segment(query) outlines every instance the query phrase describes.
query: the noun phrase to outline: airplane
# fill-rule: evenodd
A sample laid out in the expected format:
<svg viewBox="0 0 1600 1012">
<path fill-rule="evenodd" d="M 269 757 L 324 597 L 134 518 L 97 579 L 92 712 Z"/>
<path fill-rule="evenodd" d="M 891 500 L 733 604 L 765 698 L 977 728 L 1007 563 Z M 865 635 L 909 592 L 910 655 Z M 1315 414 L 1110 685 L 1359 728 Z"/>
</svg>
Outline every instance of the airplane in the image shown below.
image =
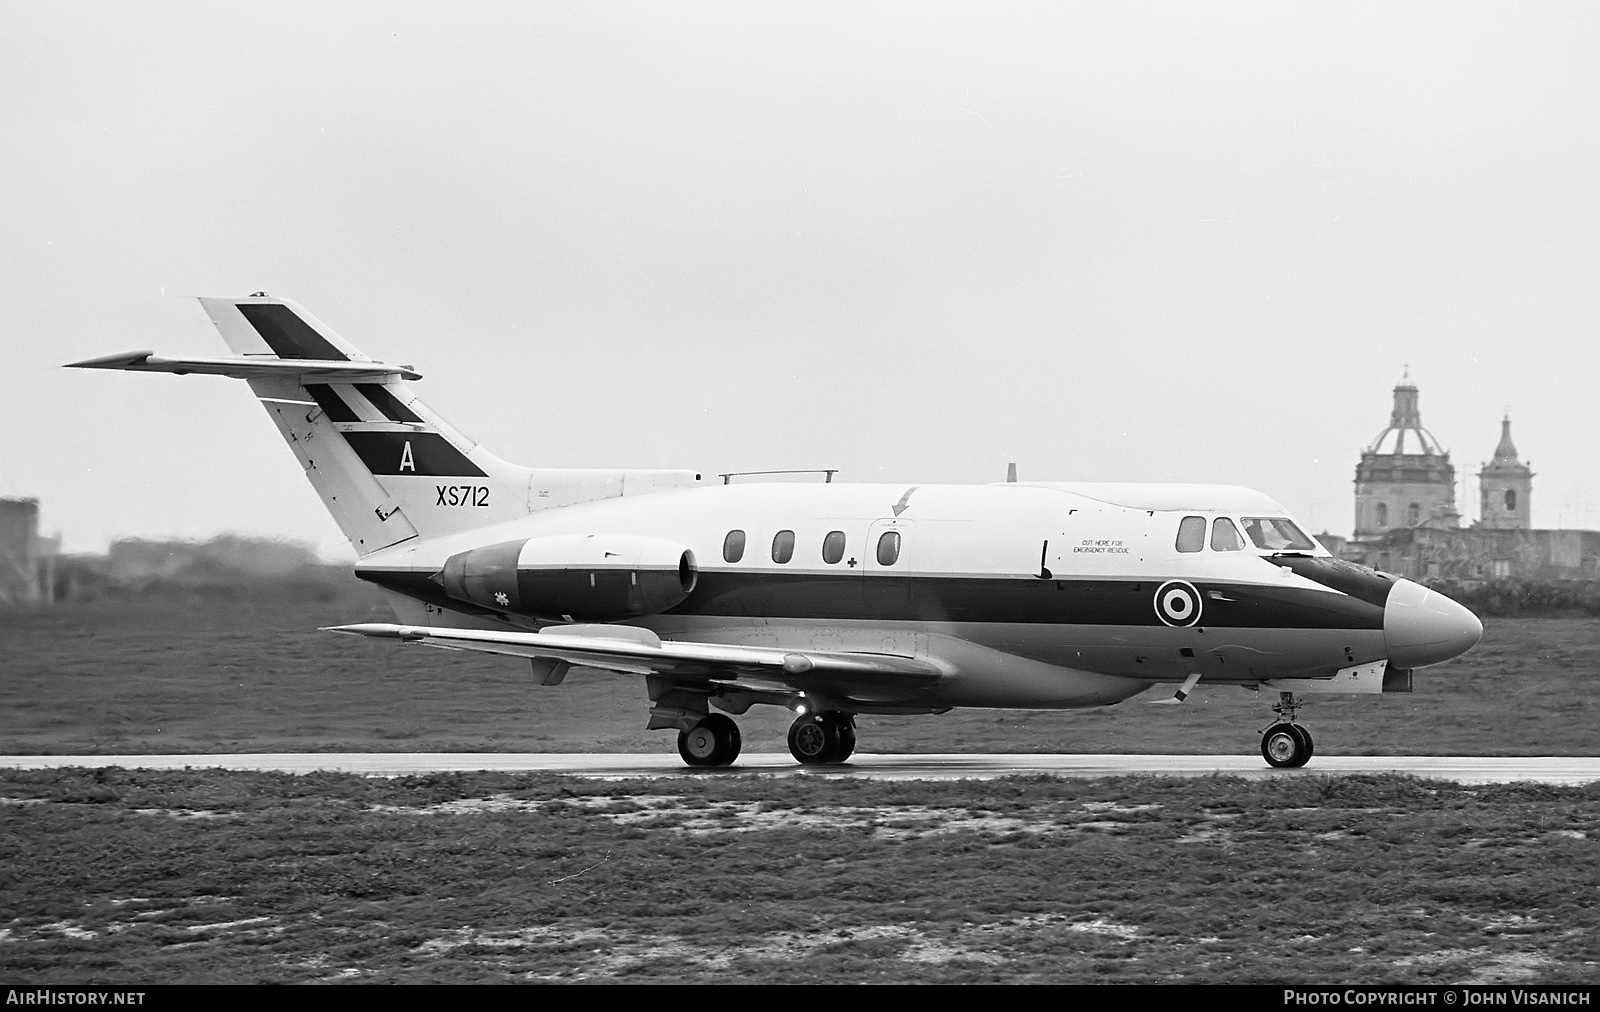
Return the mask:
<svg viewBox="0 0 1600 1012">
<path fill-rule="evenodd" d="M 332 626 L 333 632 L 525 658 L 541 686 L 593 669 L 643 676 L 650 729 L 677 730 L 679 754 L 690 767 L 728 767 L 742 750 L 736 716 L 757 704 L 785 706 L 796 714 L 787 736 L 793 758 L 810 767 L 844 763 L 855 751 L 857 714 L 938 714 L 957 707 L 1055 709 L 1112 705 L 1159 686 L 1174 690 L 1164 703 L 1181 704 L 1202 682 L 1278 693 L 1260 751 L 1271 767 L 1303 767 L 1316 746 L 1298 716 L 1302 694 L 1409 692 L 1414 669 L 1456 658 L 1480 641 L 1483 626 L 1470 610 L 1417 583 L 1338 560 L 1302 529 L 1284 507 L 1263 493 L 1227 485 L 1016 482 L 970 485 L 818 483 L 708 481 L 696 470 L 530 468 L 505 462 L 451 426 L 416 396 L 414 368 L 372 361 L 295 303 L 258 294 L 199 300 L 233 355 L 178 360 L 140 351 L 71 363 L 78 368 L 227 376 L 247 381 L 358 556 L 354 574 L 384 591 L 398 621 Z"/>
</svg>

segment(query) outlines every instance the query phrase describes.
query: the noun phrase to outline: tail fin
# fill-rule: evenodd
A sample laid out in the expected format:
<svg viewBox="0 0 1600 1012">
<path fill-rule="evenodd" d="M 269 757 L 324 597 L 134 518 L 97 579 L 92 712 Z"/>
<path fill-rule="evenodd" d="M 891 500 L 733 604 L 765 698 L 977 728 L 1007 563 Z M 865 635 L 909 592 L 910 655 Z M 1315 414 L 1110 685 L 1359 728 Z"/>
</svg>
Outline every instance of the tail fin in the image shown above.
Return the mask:
<svg viewBox="0 0 1600 1012">
<path fill-rule="evenodd" d="M 201 298 L 202 305 L 234 354 L 233 358 L 176 360 L 141 352 L 74 363 L 78 367 L 226 375 L 247 380 L 357 554 L 363 556 L 416 539 L 448 535 L 522 517 L 540 509 L 615 496 L 692 485 L 701 479 L 692 471 L 532 469 L 504 462 L 456 431 L 418 399 L 410 382 L 421 377 L 409 367 L 375 363 L 294 303 L 258 294 L 242 299 Z"/>
</svg>

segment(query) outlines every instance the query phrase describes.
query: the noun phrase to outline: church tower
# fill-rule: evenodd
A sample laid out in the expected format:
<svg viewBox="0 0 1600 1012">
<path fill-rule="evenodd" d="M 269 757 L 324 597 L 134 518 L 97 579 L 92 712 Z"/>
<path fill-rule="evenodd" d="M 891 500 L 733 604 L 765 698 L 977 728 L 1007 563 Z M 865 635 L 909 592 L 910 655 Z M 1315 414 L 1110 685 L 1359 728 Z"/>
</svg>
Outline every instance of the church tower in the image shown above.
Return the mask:
<svg viewBox="0 0 1600 1012">
<path fill-rule="evenodd" d="M 1455 502 L 1455 472 L 1447 453 L 1421 424 L 1418 389 L 1406 374 L 1393 391 L 1394 403 L 1389 424 L 1364 451 L 1356 472 L 1356 512 L 1353 541 L 1373 540 L 1396 528 L 1418 527 L 1455 528 L 1461 523 Z"/>
<path fill-rule="evenodd" d="M 1517 451 L 1511 439 L 1509 416 L 1502 420 L 1502 433 L 1491 462 L 1485 464 L 1478 474 L 1481 493 L 1481 518 L 1479 526 L 1490 529 L 1531 529 L 1531 481 L 1533 473 L 1528 465 L 1519 461 Z"/>
</svg>

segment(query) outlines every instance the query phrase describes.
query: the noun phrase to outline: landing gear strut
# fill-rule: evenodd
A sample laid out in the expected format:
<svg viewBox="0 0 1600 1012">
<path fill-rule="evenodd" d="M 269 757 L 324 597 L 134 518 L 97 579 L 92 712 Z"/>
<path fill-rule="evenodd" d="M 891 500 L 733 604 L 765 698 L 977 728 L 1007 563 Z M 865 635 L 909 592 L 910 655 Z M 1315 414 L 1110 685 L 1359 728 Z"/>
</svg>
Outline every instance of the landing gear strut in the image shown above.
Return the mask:
<svg viewBox="0 0 1600 1012">
<path fill-rule="evenodd" d="M 851 715 L 840 711 L 826 711 L 806 714 L 796 719 L 788 732 L 788 742 L 791 753 L 800 763 L 807 765 L 822 765 L 842 763 L 852 754 L 856 743 L 856 733 Z"/>
<path fill-rule="evenodd" d="M 687 731 L 680 731 L 678 745 L 680 755 L 688 765 L 699 767 L 717 767 L 730 765 L 738 756 L 741 748 L 741 737 L 737 725 L 731 718 L 719 713 L 710 713 Z"/>
<path fill-rule="evenodd" d="M 1296 768 L 1304 766 L 1314 754 L 1314 742 L 1309 732 L 1295 721 L 1299 704 L 1291 692 L 1282 692 L 1278 703 L 1273 708 L 1280 719 L 1263 733 L 1261 751 L 1265 760 L 1274 768 Z"/>
</svg>

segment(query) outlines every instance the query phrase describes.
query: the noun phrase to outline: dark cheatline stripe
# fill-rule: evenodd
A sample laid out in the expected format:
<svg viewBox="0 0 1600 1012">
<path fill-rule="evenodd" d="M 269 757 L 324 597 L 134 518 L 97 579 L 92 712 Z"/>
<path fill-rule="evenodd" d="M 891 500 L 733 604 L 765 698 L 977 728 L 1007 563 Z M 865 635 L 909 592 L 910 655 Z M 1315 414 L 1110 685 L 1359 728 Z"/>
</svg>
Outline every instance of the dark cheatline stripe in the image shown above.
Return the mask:
<svg viewBox="0 0 1600 1012">
<path fill-rule="evenodd" d="M 347 361 L 349 357 L 337 349 L 283 304 L 236 303 L 237 307 L 279 358 Z"/>
<path fill-rule="evenodd" d="M 356 384 L 355 388 L 364 396 L 386 417 L 393 421 L 408 423 L 422 422 L 421 418 L 412 412 L 395 397 L 383 384 Z"/>
<path fill-rule="evenodd" d="M 353 422 L 361 420 L 352 408 L 327 384 L 307 384 L 305 388 L 328 418 L 336 422 Z"/>
<path fill-rule="evenodd" d="M 373 474 L 454 477 L 486 477 L 486 473 L 475 465 L 440 434 L 431 432 L 343 432 L 342 435 Z"/>
<path fill-rule="evenodd" d="M 1336 558 L 1282 555 L 1263 558 L 1263 561 L 1290 569 L 1295 574 L 1381 608 L 1385 605 L 1396 578 Z"/>
<path fill-rule="evenodd" d="M 1160 627 L 1153 596 L 1163 581 L 1091 581 L 948 577 L 893 577 L 884 575 L 768 574 L 701 571 L 697 587 L 687 600 L 664 614 L 749 618 L 996 623 Z M 1383 609 L 1353 597 L 1314 590 L 1245 584 L 1196 583 L 1204 602 L 1197 628 L 1383 629 Z M 476 612 L 476 606 L 453 603 L 425 573 L 369 572 L 359 576 L 431 602 Z"/>
<path fill-rule="evenodd" d="M 1033 624 L 1163 626 L 1155 608 L 1155 593 L 1163 581 L 1038 580 L 979 577 L 891 577 L 886 575 L 754 574 L 702 571 L 695 592 L 669 614 L 831 619 L 857 619 L 941 622 L 1009 622 Z M 1197 627 L 1344 629 L 1382 629 L 1383 609 L 1350 596 L 1322 591 L 1249 584 L 1195 583 L 1203 602 Z"/>
</svg>

